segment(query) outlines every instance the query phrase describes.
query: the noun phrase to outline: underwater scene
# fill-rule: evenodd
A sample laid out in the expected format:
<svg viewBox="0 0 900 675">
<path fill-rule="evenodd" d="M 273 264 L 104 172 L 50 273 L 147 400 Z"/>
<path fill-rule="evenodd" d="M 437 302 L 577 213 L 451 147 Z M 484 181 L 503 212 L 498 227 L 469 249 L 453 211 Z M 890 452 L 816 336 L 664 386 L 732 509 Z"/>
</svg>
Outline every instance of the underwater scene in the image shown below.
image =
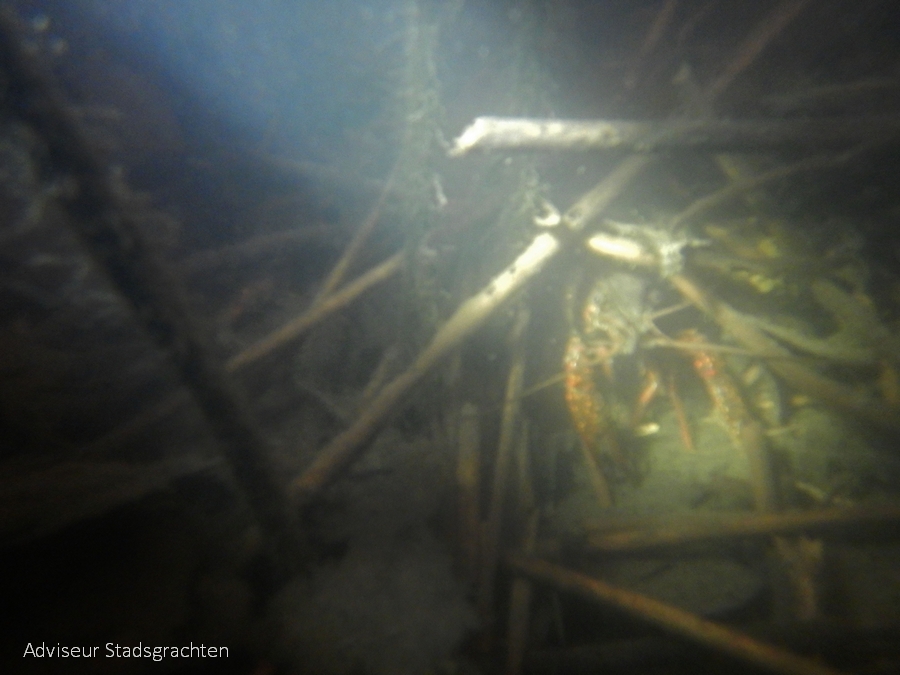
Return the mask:
<svg viewBox="0 0 900 675">
<path fill-rule="evenodd" d="M 763 673 L 818 675 L 900 673 L 900 7 L 886 0 L 334 0 L 11 0 L 0 3 L 0 566 L 0 671 L 7 673 L 231 673 L 242 675 L 435 675 Z"/>
</svg>

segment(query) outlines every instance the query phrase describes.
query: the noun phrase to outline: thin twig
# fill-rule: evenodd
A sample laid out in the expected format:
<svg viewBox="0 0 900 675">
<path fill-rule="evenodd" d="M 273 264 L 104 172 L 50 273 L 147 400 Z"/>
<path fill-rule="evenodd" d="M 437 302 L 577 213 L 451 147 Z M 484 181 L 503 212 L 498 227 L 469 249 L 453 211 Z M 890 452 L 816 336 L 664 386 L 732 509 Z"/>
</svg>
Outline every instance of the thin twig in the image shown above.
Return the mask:
<svg viewBox="0 0 900 675">
<path fill-rule="evenodd" d="M 270 252 L 283 250 L 286 245 L 301 245 L 309 242 L 326 238 L 330 232 L 330 228 L 324 225 L 318 225 L 307 227 L 287 230 L 279 232 L 262 234 L 237 243 L 227 244 L 217 248 L 200 251 L 181 260 L 177 265 L 184 272 L 190 274 L 205 273 L 214 268 L 242 261 L 252 257 L 266 254 Z"/>
<path fill-rule="evenodd" d="M 876 504 L 875 505 L 766 513 L 711 514 L 686 514 L 677 518 L 660 518 L 636 519 L 614 531 L 596 529 L 588 534 L 586 544 L 588 548 L 604 553 L 629 552 L 727 538 L 764 537 L 780 534 L 817 533 L 854 529 L 877 525 L 884 526 L 900 523 L 900 504 Z"/>
<path fill-rule="evenodd" d="M 792 164 L 777 167 L 749 178 L 732 182 L 717 191 L 698 199 L 671 220 L 668 226 L 673 229 L 681 228 L 687 223 L 710 210 L 723 204 L 747 192 L 771 183 L 800 173 L 831 168 L 846 163 L 871 147 L 867 144 L 836 155 L 818 155 L 804 159 Z"/>
<path fill-rule="evenodd" d="M 708 100 L 717 99 L 739 75 L 752 65 L 765 48 L 793 21 L 811 0 L 786 0 L 765 15 L 745 38 L 738 48 L 735 56 L 726 66 L 721 73 L 707 88 L 705 94 Z"/>
<path fill-rule="evenodd" d="M 573 231 L 578 232 L 582 231 L 586 226 L 599 219 L 615 198 L 619 196 L 631 182 L 638 175 L 650 165 L 653 160 L 645 155 L 631 155 L 623 160 L 593 188 L 585 194 L 565 212 L 562 218 L 563 222 Z"/>
<path fill-rule="evenodd" d="M 514 324 L 510 332 L 510 341 L 512 349 L 512 361 L 508 375 L 496 457 L 494 463 L 492 492 L 487 522 L 484 530 L 483 553 L 481 560 L 481 581 L 479 591 L 479 607 L 482 617 L 490 621 L 490 614 L 494 605 L 494 583 L 499 557 L 501 533 L 516 432 L 518 427 L 520 403 L 525 364 L 525 351 L 524 336 L 529 320 L 528 307 L 520 306 Z"/>
<path fill-rule="evenodd" d="M 226 368 L 229 372 L 233 372 L 269 354 L 279 348 L 296 339 L 326 317 L 348 304 L 375 284 L 387 279 L 399 271 L 404 262 L 404 253 L 400 252 L 373 268 L 345 286 L 317 303 L 305 312 L 256 343 L 245 349 L 227 361 Z"/>
<path fill-rule="evenodd" d="M 647 57 L 651 55 L 658 45 L 671 22 L 678 5 L 678 0 L 663 0 L 661 7 L 654 18 L 624 79 L 624 86 L 626 90 L 631 91 L 636 87 L 638 80 L 638 74 Z"/>
<path fill-rule="evenodd" d="M 380 217 L 382 208 L 387 196 L 392 190 L 396 171 L 392 171 L 389 177 L 365 220 L 356 232 L 340 258 L 321 286 L 313 301 L 312 305 L 313 309 L 328 298 L 343 280 L 349 267 L 372 232 Z"/>
</svg>

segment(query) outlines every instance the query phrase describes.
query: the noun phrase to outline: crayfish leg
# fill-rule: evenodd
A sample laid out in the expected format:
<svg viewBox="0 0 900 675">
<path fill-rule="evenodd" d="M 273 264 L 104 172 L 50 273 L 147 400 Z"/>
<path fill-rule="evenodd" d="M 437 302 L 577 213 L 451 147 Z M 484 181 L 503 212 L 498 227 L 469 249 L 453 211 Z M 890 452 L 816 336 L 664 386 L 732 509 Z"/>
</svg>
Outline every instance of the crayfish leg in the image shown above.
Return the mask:
<svg viewBox="0 0 900 675">
<path fill-rule="evenodd" d="M 631 428 L 637 428 L 644 416 L 649 405 L 656 397 L 659 391 L 660 383 L 660 377 L 658 372 L 653 368 L 644 367 L 642 375 L 643 383 L 635 404 L 631 420 Z"/>
<path fill-rule="evenodd" d="M 588 469 L 599 499 L 609 501 L 609 489 L 601 486 L 596 474 L 600 472 L 599 457 L 603 454 L 607 454 L 620 471 L 627 472 L 629 465 L 616 437 L 607 403 L 595 385 L 593 367 L 587 356 L 585 344 L 577 334 L 573 334 L 568 341 L 564 361 L 565 377 L 565 398 L 573 424 L 580 438 L 582 448 L 587 461 L 590 454 Z M 606 498 L 602 497 L 605 490 Z M 605 477 L 602 482 L 605 487 Z"/>
</svg>

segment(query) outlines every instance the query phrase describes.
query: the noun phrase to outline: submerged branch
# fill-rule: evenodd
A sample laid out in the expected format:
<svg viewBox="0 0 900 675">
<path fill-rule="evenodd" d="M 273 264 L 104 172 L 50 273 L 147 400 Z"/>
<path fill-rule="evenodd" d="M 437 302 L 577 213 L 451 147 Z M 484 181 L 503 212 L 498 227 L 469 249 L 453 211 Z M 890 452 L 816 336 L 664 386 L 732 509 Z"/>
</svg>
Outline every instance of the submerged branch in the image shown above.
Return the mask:
<svg viewBox="0 0 900 675">
<path fill-rule="evenodd" d="M 541 270 L 546 262 L 558 252 L 561 246 L 559 240 L 548 232 L 536 236 L 527 249 L 508 267 L 491 281 L 482 291 L 465 301 L 435 335 L 430 343 L 409 368 L 383 388 L 352 425 L 325 447 L 311 465 L 291 484 L 292 493 L 304 503 L 333 480 L 361 453 L 398 403 L 423 376 L 454 348 L 481 326 L 488 317 L 516 291 Z"/>
<path fill-rule="evenodd" d="M 900 121 L 896 116 L 848 117 L 805 119 L 763 119 L 729 120 L 674 118 L 656 121 L 604 120 L 569 120 L 521 118 L 477 117 L 454 142 L 450 156 L 461 156 L 475 149 L 604 150 L 622 150 L 645 153 L 677 149 L 684 150 L 751 150 L 755 152 L 768 149 L 799 148 L 840 148 L 873 141 L 886 144 L 900 136 Z"/>
<path fill-rule="evenodd" d="M 900 522 L 900 504 L 877 504 L 848 508 L 833 508 L 785 512 L 688 515 L 677 518 L 655 518 L 637 520 L 623 529 L 612 531 L 595 531 L 588 534 L 586 545 L 590 549 L 606 553 L 625 552 L 725 538 L 735 538 L 832 531 L 874 525 L 895 525 Z"/>
<path fill-rule="evenodd" d="M 838 675 L 839 671 L 807 658 L 757 640 L 745 634 L 642 594 L 635 593 L 540 559 L 511 555 L 506 561 L 513 571 L 536 581 L 548 584 L 557 589 L 575 594 L 606 606 L 616 607 L 628 614 L 711 648 L 772 672 L 787 675 Z"/>
<path fill-rule="evenodd" d="M 313 326 L 335 311 L 345 306 L 371 287 L 397 273 L 403 264 L 404 255 L 401 251 L 358 277 L 353 281 L 314 304 L 312 308 L 290 321 L 258 342 L 245 349 L 227 361 L 226 368 L 229 372 L 233 372 L 263 357 L 299 337 Z"/>
</svg>

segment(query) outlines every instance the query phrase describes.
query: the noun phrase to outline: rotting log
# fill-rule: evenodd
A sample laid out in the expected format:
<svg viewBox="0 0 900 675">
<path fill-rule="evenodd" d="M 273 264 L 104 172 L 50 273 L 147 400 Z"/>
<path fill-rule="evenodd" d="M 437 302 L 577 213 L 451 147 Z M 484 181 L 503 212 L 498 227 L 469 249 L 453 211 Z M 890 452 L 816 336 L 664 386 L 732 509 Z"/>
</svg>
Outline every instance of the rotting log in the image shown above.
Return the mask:
<svg viewBox="0 0 900 675">
<path fill-rule="evenodd" d="M 505 675 L 517 675 L 521 673 L 528 642 L 533 590 L 531 580 L 520 577 L 513 580 L 509 602 L 507 644 L 507 655 L 505 671 Z M 533 554 L 536 543 L 540 515 L 538 509 L 532 509 L 530 513 L 526 513 L 527 521 L 525 525 L 526 530 L 522 546 L 523 553 L 527 555 Z"/>
<path fill-rule="evenodd" d="M 605 605 L 615 607 L 631 615 L 717 651 L 782 675 L 839 675 L 840 672 L 816 661 L 757 640 L 745 634 L 647 596 L 632 592 L 543 560 L 519 556 L 508 556 L 507 563 L 512 570 L 533 580 Z"/>
</svg>

